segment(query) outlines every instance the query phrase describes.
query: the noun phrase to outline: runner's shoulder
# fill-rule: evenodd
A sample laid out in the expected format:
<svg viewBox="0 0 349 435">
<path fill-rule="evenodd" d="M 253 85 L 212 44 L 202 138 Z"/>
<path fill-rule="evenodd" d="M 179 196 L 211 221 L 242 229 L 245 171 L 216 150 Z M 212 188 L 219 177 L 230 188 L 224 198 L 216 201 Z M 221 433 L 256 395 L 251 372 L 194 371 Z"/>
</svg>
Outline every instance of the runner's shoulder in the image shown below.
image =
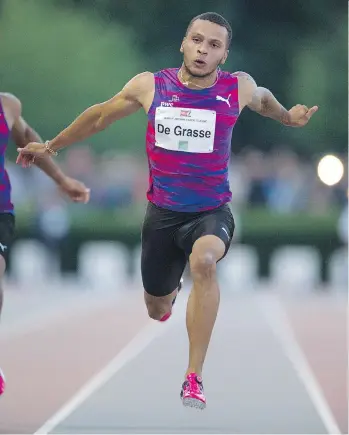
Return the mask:
<svg viewBox="0 0 349 435">
<path fill-rule="evenodd" d="M 237 71 L 233 73 L 230 74 L 234 77 L 237 77 L 239 81 L 247 81 L 253 83 L 255 83 L 255 81 L 252 76 L 248 73 L 243 71 Z"/>
<path fill-rule="evenodd" d="M 131 80 L 130 83 L 132 83 L 136 86 L 141 87 L 146 87 L 152 85 L 154 81 L 154 73 L 147 71 L 135 75 Z"/>
<path fill-rule="evenodd" d="M 9 112 L 15 117 L 20 116 L 22 110 L 22 106 L 21 102 L 18 97 L 10 93 L 2 92 L 0 92 L 0 100 L 3 107 L 5 109 Z"/>
<path fill-rule="evenodd" d="M 134 76 L 126 85 L 124 89 L 129 93 L 133 94 L 134 95 L 140 95 L 144 93 L 149 91 L 154 85 L 154 76 L 153 72 L 145 71 Z"/>
</svg>

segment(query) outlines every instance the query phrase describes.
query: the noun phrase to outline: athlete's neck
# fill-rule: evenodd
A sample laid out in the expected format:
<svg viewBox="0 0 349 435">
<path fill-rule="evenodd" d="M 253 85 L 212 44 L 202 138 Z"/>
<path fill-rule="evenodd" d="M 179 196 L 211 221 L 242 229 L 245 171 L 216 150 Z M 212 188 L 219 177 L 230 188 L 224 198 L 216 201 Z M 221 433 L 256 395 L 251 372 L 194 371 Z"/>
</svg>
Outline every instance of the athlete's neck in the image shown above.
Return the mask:
<svg viewBox="0 0 349 435">
<path fill-rule="evenodd" d="M 191 89 L 203 89 L 208 88 L 212 86 L 216 83 L 218 74 L 216 69 L 210 74 L 204 77 L 200 77 L 192 76 L 185 66 L 183 64 L 178 73 L 178 78 L 181 82 L 184 85 Z"/>
</svg>

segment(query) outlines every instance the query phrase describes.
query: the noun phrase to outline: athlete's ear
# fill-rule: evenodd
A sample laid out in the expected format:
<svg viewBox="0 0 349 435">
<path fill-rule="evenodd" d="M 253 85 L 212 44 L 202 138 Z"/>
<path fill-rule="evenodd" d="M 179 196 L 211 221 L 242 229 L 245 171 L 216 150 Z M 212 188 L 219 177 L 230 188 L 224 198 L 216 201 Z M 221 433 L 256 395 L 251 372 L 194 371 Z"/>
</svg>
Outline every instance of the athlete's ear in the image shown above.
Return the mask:
<svg viewBox="0 0 349 435">
<path fill-rule="evenodd" d="M 183 44 L 184 44 L 186 38 L 184 37 L 182 41 L 182 43 L 180 47 L 180 52 L 183 53 L 184 52 L 183 48 Z"/>
<path fill-rule="evenodd" d="M 224 58 L 222 58 L 220 63 L 223 65 L 226 61 L 229 53 L 229 49 L 228 51 L 227 49 L 223 57 Z"/>
</svg>

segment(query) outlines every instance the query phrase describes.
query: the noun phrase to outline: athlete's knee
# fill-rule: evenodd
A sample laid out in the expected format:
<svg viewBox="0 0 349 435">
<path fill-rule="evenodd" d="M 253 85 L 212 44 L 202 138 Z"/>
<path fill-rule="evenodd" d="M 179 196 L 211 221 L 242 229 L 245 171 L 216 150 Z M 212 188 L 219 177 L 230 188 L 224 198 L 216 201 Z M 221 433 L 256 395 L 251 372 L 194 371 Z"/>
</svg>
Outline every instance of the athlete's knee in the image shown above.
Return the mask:
<svg viewBox="0 0 349 435">
<path fill-rule="evenodd" d="M 194 280 L 202 280 L 213 279 L 216 274 L 216 267 L 217 261 L 221 258 L 224 253 L 225 245 L 221 240 L 214 236 L 205 236 L 195 241 L 189 260 L 192 276 Z"/>
<path fill-rule="evenodd" d="M 193 252 L 190 256 L 189 260 L 191 273 L 194 280 L 204 280 L 211 279 L 215 276 L 216 270 L 216 261 L 215 257 L 213 253 L 209 251 L 200 251 L 196 252 Z"/>
<path fill-rule="evenodd" d="M 165 315 L 171 311 L 171 305 L 167 305 L 151 303 L 147 303 L 149 304 L 146 304 L 149 317 L 154 320 L 161 320 Z"/>
<path fill-rule="evenodd" d="M 146 292 L 145 293 L 145 301 L 148 313 L 148 316 L 152 319 L 157 320 L 161 320 L 164 316 L 166 314 L 171 311 L 171 302 L 166 300 L 168 298 L 158 297 L 157 297 L 150 295 Z"/>
</svg>

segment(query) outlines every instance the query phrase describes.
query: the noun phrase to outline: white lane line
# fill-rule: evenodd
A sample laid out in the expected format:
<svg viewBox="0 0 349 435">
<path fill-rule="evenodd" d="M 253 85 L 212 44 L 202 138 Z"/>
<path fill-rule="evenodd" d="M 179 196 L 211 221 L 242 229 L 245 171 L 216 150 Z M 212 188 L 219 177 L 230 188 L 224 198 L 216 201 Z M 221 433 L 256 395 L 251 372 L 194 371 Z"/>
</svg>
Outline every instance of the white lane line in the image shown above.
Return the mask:
<svg viewBox="0 0 349 435">
<path fill-rule="evenodd" d="M 277 338 L 304 386 L 317 412 L 329 434 L 342 434 L 334 416 L 326 400 L 321 387 L 308 362 L 306 357 L 297 340 L 291 326 L 286 313 L 280 302 L 273 296 L 267 297 L 264 295 L 260 299 L 259 306 L 275 337 Z"/>
<path fill-rule="evenodd" d="M 47 435 L 70 415 L 84 402 L 111 379 L 116 373 L 136 357 L 152 343 L 152 341 L 164 334 L 169 327 L 184 317 L 185 313 L 185 305 L 187 298 L 182 297 L 176 304 L 173 316 L 168 321 L 163 323 L 152 321 L 139 332 L 109 363 L 88 382 L 65 404 L 34 433 Z"/>
</svg>

